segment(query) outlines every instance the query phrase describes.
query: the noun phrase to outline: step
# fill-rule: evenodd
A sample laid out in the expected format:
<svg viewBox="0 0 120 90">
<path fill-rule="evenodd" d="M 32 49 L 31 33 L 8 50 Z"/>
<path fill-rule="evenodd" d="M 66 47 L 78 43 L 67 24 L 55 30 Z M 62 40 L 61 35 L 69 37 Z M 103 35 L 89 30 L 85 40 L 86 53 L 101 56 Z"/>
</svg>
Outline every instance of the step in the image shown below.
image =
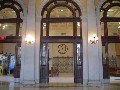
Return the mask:
<svg viewBox="0 0 120 90">
<path fill-rule="evenodd" d="M 70 83 L 50 83 L 48 84 L 39 84 L 40 87 L 80 87 L 84 85 L 80 84 Z"/>
</svg>

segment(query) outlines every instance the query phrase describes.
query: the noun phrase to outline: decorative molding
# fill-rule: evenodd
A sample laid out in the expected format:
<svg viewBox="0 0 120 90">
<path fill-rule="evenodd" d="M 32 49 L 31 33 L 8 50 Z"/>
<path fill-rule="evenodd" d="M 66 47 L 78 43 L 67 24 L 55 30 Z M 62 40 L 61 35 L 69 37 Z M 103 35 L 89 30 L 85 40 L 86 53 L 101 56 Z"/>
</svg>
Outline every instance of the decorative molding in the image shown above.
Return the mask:
<svg viewBox="0 0 120 90">
<path fill-rule="evenodd" d="M 61 54 L 65 54 L 68 50 L 68 49 L 67 45 L 63 44 L 59 44 L 61 45 L 58 45 L 58 50 L 59 48 L 58 52 Z"/>
<path fill-rule="evenodd" d="M 53 67 L 59 68 L 58 69 L 60 74 L 61 73 L 73 73 L 74 70 L 73 65 L 73 58 L 71 57 L 54 57 L 53 60 Z"/>
</svg>

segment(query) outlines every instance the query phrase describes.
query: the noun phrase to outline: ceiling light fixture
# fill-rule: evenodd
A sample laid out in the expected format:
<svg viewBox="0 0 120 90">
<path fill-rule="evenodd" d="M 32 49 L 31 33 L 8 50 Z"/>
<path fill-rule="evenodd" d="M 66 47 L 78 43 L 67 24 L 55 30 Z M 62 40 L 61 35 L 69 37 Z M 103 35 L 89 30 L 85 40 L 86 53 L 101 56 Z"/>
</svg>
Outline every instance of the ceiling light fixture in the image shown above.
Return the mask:
<svg viewBox="0 0 120 90">
<path fill-rule="evenodd" d="M 7 24 L 3 25 L 5 24 L 0 24 L 0 30 L 3 30 L 7 28 L 5 27 L 9 26 Z"/>
<path fill-rule="evenodd" d="M 77 22 L 77 26 L 80 26 L 80 22 Z"/>
<path fill-rule="evenodd" d="M 115 11 L 112 9 L 107 10 L 110 12 Z"/>
<path fill-rule="evenodd" d="M 46 24 L 43 25 L 46 26 Z"/>
<path fill-rule="evenodd" d="M 62 9 L 61 11 L 63 11 Z"/>
</svg>

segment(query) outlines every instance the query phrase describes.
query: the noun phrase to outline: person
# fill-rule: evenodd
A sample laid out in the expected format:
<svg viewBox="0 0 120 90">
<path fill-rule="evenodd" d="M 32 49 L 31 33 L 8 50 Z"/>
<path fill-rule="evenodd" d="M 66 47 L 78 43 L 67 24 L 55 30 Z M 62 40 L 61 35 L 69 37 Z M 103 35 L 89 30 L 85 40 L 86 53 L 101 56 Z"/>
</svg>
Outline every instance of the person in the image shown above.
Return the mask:
<svg viewBox="0 0 120 90">
<path fill-rule="evenodd" d="M 3 62 L 2 66 L 3 68 L 3 75 L 7 75 L 8 71 L 8 67 L 7 63 Z"/>
<path fill-rule="evenodd" d="M 51 67 L 50 73 L 52 74 L 50 75 L 51 77 L 56 76 L 58 76 L 59 72 L 57 68 L 58 67 Z"/>
</svg>

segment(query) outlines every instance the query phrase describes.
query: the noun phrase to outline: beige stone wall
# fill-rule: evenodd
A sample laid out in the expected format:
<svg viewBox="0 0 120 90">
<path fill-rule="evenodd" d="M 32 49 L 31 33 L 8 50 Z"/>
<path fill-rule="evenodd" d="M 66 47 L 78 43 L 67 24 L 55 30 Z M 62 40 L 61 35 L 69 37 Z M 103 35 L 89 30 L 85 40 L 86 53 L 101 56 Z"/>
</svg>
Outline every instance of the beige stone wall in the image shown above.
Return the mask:
<svg viewBox="0 0 120 90">
<path fill-rule="evenodd" d="M 38 7 L 41 3 L 43 0 L 36 0 L 36 8 L 38 8 Z M 29 0 L 23 0 L 25 5 L 26 5 L 27 8 L 28 6 L 28 4 Z"/>
<path fill-rule="evenodd" d="M 24 3 L 27 8 L 28 6 L 28 4 L 29 0 L 23 0 Z"/>
<path fill-rule="evenodd" d="M 36 0 L 36 8 L 38 8 L 39 5 L 40 5 L 43 0 Z M 87 9 L 87 0 L 82 0 L 82 3 L 84 7 Z M 26 4 L 28 0 L 24 0 Z M 97 1 L 99 1 L 97 0 Z M 27 5 L 27 4 L 26 5 Z"/>
<path fill-rule="evenodd" d="M 41 3 L 43 0 L 36 0 L 36 8 L 38 8 L 38 7 Z"/>
<path fill-rule="evenodd" d="M 84 7 L 87 9 L 87 0 L 81 0 Z"/>
<path fill-rule="evenodd" d="M 95 1 L 95 5 L 97 5 L 100 0 L 93 0 Z"/>
<path fill-rule="evenodd" d="M 84 7 L 87 9 L 87 1 L 89 0 L 81 0 Z M 38 8 L 38 7 L 41 3 L 43 0 L 36 0 L 36 8 Z M 27 8 L 29 0 L 23 0 Z M 100 0 L 95 0 L 95 5 L 97 5 L 99 1 Z"/>
<path fill-rule="evenodd" d="M 84 7 L 87 9 L 87 1 L 89 0 L 81 0 Z M 38 8 L 38 7 L 43 0 L 36 0 L 36 8 Z M 95 0 L 95 5 L 97 5 L 99 1 L 100 0 Z M 27 1 L 29 0 L 24 0 Z"/>
</svg>

